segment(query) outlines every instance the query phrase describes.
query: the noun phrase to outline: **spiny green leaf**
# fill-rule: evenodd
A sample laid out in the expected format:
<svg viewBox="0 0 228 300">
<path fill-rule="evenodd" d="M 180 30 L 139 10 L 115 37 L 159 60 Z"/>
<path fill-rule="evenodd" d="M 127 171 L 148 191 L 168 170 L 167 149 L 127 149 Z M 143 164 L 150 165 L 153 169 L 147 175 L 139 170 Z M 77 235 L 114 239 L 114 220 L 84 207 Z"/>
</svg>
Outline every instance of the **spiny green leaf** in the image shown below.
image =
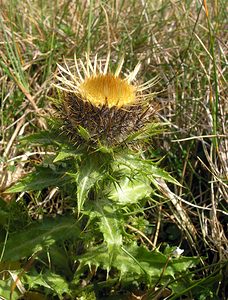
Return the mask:
<svg viewBox="0 0 228 300">
<path fill-rule="evenodd" d="M 105 242 L 109 245 L 115 245 L 120 246 L 122 243 L 122 237 L 118 217 L 115 212 L 114 210 L 110 211 L 110 206 L 107 212 L 106 208 L 103 202 L 99 203 L 98 201 L 95 206 L 96 206 L 97 210 L 100 214 L 99 223 L 101 230 L 102 234 L 103 232 Z"/>
<path fill-rule="evenodd" d="M 68 296 L 71 293 L 67 281 L 61 276 L 49 271 L 46 271 L 39 274 L 34 273 L 36 274 L 31 275 L 27 274 L 25 277 L 26 283 L 29 285 L 30 289 L 39 287 L 40 286 L 44 287 L 49 290 L 49 294 L 51 292 L 57 294 L 62 299 L 62 295 L 66 293 Z"/>
<path fill-rule="evenodd" d="M 110 202 L 106 209 L 105 203 L 103 202 L 96 202 L 95 206 L 100 215 L 99 220 L 99 225 L 100 229 L 103 234 L 104 240 L 107 245 L 109 257 L 109 264 L 111 267 L 111 264 L 116 255 L 118 250 L 122 244 L 122 242 L 121 225 L 120 227 L 121 222 L 116 212 L 110 207 Z"/>
<path fill-rule="evenodd" d="M 20 139 L 21 144 L 30 144 L 47 145 L 52 145 L 56 143 L 56 141 L 57 139 L 60 143 L 61 141 L 61 136 L 57 136 L 57 135 L 50 131 L 41 131 L 41 132 L 29 135 L 24 137 Z"/>
<path fill-rule="evenodd" d="M 77 150 L 63 149 L 63 150 L 59 152 L 53 161 L 53 163 L 58 162 L 70 157 L 78 157 L 82 154 L 81 153 L 78 149 L 78 152 Z"/>
<path fill-rule="evenodd" d="M 80 212 L 83 207 L 84 203 L 86 200 L 88 194 L 92 187 L 105 175 L 102 168 L 103 168 L 102 164 L 99 160 L 99 156 L 93 155 L 87 155 L 82 161 L 79 170 L 76 177 L 77 187 L 77 197 L 78 211 Z"/>
<path fill-rule="evenodd" d="M 189 268 L 193 266 L 199 261 L 198 258 L 190 257 L 186 257 L 182 256 L 178 258 L 172 258 L 168 255 L 162 253 L 157 250 L 152 251 L 148 251 L 145 247 L 132 244 L 128 250 L 131 254 L 141 265 L 146 271 L 149 276 L 154 276 L 157 272 L 157 275 L 161 276 L 161 271 L 164 267 L 164 276 L 168 275 L 174 277 L 180 273 L 185 271 Z"/>
<path fill-rule="evenodd" d="M 180 186 L 180 183 L 175 179 L 167 172 L 157 166 L 153 161 L 144 159 L 141 158 L 136 155 L 128 154 L 124 154 L 126 155 L 119 155 L 116 157 L 116 161 L 115 163 L 120 166 L 118 167 L 120 168 L 123 166 L 125 166 L 132 170 L 132 174 L 133 173 L 139 172 L 138 173 L 148 177 L 149 179 L 150 177 L 152 181 L 152 183 L 154 178 L 161 178 L 167 181 Z"/>
<path fill-rule="evenodd" d="M 20 138 L 20 146 L 24 146 L 25 144 L 29 144 L 47 146 L 51 145 L 56 146 L 60 148 L 75 150 L 75 146 L 70 143 L 68 138 L 66 135 L 62 134 L 57 130 L 52 129 L 54 130 L 50 131 L 43 131 L 36 133 Z"/>
<path fill-rule="evenodd" d="M 79 236 L 79 227 L 74 218 L 69 216 L 64 217 L 60 217 L 53 219 L 45 219 L 41 222 L 37 222 L 36 224 L 33 224 L 22 231 L 19 231 L 13 234 L 10 234 L 5 246 L 3 260 L 12 261 L 16 261 L 24 257 L 29 256 L 39 251 L 41 251 L 45 248 L 52 245 L 57 241 L 72 237 L 73 236 Z M 3 249 L 4 245 L 0 243 L 0 249 Z"/>
<path fill-rule="evenodd" d="M 140 200 L 151 195 L 152 191 L 152 189 L 149 183 L 147 178 L 143 177 L 130 179 L 129 177 L 125 177 L 117 183 L 113 184 L 113 186 L 108 196 L 111 199 L 119 203 L 120 204 L 125 205 L 129 204 L 136 203 Z"/>
<path fill-rule="evenodd" d="M 158 166 L 152 166 L 151 164 L 151 174 L 149 174 L 153 177 L 161 178 L 168 182 L 173 183 L 173 184 L 181 186 L 181 184 L 167 172 L 162 169 L 157 167 Z"/>
<path fill-rule="evenodd" d="M 161 127 L 163 127 L 168 124 L 162 123 L 150 123 L 142 128 L 142 129 L 131 134 L 126 138 L 125 142 L 128 142 L 140 140 L 145 140 L 150 138 L 155 135 L 161 134 L 165 130 Z"/>
<path fill-rule="evenodd" d="M 132 245 L 122 247 L 116 250 L 116 254 L 115 258 L 112 262 L 112 266 L 120 271 L 121 277 L 125 277 L 132 276 L 139 279 L 146 276 L 149 281 L 156 281 L 159 279 L 167 281 L 169 277 L 175 278 L 181 273 L 186 273 L 190 267 L 194 266 L 199 262 L 198 258 L 190 257 L 186 257 L 172 258 L 156 250 L 152 251 L 147 250 L 144 246 L 138 246 L 134 243 L 130 244 Z M 108 260 L 108 254 L 107 249 L 104 244 L 94 248 L 90 249 L 83 255 L 78 259 L 83 265 L 87 265 L 91 266 L 93 265 L 97 267 L 99 266 L 105 269 L 109 269 Z"/>
<path fill-rule="evenodd" d="M 84 140 L 88 141 L 92 138 L 91 137 L 88 131 L 83 127 L 79 125 L 77 128 L 78 133 Z"/>
<path fill-rule="evenodd" d="M 142 166 L 137 166 L 138 158 L 136 155 L 136 163 L 126 163 L 126 159 L 118 155 L 117 160 L 113 162 L 113 177 L 116 177 L 116 181 L 110 182 L 110 185 L 107 189 L 108 197 L 113 200 L 120 204 L 125 205 L 133 203 L 137 203 L 138 201 L 142 199 L 150 196 L 152 192 L 151 183 L 151 179 L 150 181 L 146 172 L 138 168 Z"/>
<path fill-rule="evenodd" d="M 64 171 L 55 171 L 49 168 L 45 168 L 41 167 L 38 170 L 33 172 L 34 173 L 29 174 L 20 181 L 8 189 L 7 188 L 6 193 L 15 193 L 19 192 L 32 191 L 41 190 L 47 187 L 54 186 L 62 186 L 71 180 L 69 176 L 66 175 Z"/>
</svg>

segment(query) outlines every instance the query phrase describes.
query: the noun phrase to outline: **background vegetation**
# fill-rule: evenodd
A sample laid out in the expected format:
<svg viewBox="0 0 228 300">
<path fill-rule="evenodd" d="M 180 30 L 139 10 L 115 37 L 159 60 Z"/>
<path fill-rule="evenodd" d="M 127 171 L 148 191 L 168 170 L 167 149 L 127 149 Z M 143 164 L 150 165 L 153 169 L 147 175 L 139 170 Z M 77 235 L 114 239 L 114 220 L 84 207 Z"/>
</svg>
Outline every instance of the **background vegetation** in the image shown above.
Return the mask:
<svg viewBox="0 0 228 300">
<path fill-rule="evenodd" d="M 12 0 L 1 1 L 0 24 L 0 97 L 1 101 L 0 188 L 0 299 L 47 299 L 76 299 L 137 299 L 142 294 L 147 299 L 226 299 L 227 288 L 226 284 L 228 249 L 227 237 L 228 161 L 227 119 L 228 102 L 226 98 L 227 92 L 227 4 L 226 0 L 208 1 L 143 1 L 73 1 Z M 49 180 L 50 188 L 41 189 L 42 184 L 33 192 L 18 191 L 13 194 L 3 192 L 34 169 L 34 165 L 52 166 L 51 156 L 56 154 L 54 147 L 48 149 L 38 143 L 28 139 L 21 141 L 23 137 L 48 129 L 46 114 L 52 110 L 49 98 L 56 73 L 56 63 L 63 63 L 63 57 L 70 60 L 76 52 L 78 58 L 83 57 L 86 51 L 104 58 L 110 50 L 113 66 L 124 53 L 125 59 L 124 69 L 132 70 L 139 60 L 143 64 L 138 78 L 141 83 L 158 75 L 160 79 L 154 88 L 154 105 L 158 107 L 157 118 L 167 124 L 165 133 L 154 137 L 148 149 L 152 157 L 157 156 L 164 159 L 159 164 L 182 185 L 170 185 L 170 189 L 163 191 L 163 196 L 157 196 L 156 201 L 147 203 L 142 214 L 127 224 L 128 229 L 138 242 L 150 249 L 150 242 L 158 248 L 179 247 L 185 250 L 184 256 L 200 259 L 194 269 L 190 269 L 193 282 L 187 273 L 186 281 L 189 286 L 172 286 L 175 293 L 171 294 L 165 283 L 148 288 L 142 280 L 133 287 L 126 280 L 119 284 L 115 280 L 115 272 L 107 282 L 101 270 L 96 273 L 94 268 L 84 270 L 84 278 L 80 277 L 81 291 L 74 292 L 79 281 L 76 272 L 78 266 L 74 251 L 80 249 L 80 241 L 72 239 L 72 233 L 80 230 L 74 222 L 73 213 L 77 204 L 69 198 L 67 191 L 53 187 L 52 175 L 40 175 L 40 179 Z M 107 290 L 97 296 L 94 290 Z"/>
</svg>

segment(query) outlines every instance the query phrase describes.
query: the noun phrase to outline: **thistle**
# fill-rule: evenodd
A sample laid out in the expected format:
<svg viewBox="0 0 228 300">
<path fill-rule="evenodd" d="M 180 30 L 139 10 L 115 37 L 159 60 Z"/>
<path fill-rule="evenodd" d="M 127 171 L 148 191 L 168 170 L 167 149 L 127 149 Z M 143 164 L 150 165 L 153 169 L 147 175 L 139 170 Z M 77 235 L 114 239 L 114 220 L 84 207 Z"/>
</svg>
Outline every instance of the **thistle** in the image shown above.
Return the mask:
<svg viewBox="0 0 228 300">
<path fill-rule="evenodd" d="M 59 82 L 56 86 L 61 90 L 61 119 L 64 120 L 65 127 L 70 136 L 77 139 L 78 128 L 83 127 L 89 134 L 93 141 L 100 141 L 103 143 L 114 145 L 125 141 L 128 135 L 139 130 L 146 124 L 151 121 L 151 117 L 154 113 L 154 109 L 151 103 L 152 94 L 144 92 L 149 89 L 156 83 L 156 77 L 143 84 L 137 84 L 135 79 L 141 65 L 138 63 L 132 72 L 125 76 L 120 76 L 124 61 L 123 57 L 120 61 L 114 73 L 109 70 L 109 54 L 105 62 L 98 60 L 96 55 L 93 61 L 86 54 L 86 62 L 79 60 L 75 56 L 75 64 L 72 69 L 65 62 L 65 67 L 58 65 L 59 73 L 57 77 Z"/>
<path fill-rule="evenodd" d="M 87 272 L 98 272 L 105 269 L 108 286 L 110 277 L 113 273 L 118 280 L 135 281 L 145 284 L 166 286 L 170 279 L 180 275 L 180 272 L 192 265 L 192 259 L 184 258 L 180 265 L 179 261 L 182 250 L 170 250 L 166 253 L 161 253 L 156 249 L 156 245 L 151 242 L 141 230 L 146 231 L 149 227 L 149 222 L 144 216 L 144 208 L 147 203 L 156 203 L 159 192 L 163 197 L 172 194 L 171 204 L 179 208 L 177 201 L 166 185 L 165 181 L 178 184 L 168 173 L 158 167 L 158 163 L 151 159 L 145 159 L 146 153 L 142 154 L 141 147 L 114 147 L 120 143 L 130 141 L 131 134 L 138 139 L 141 131 L 141 139 L 151 135 L 152 131 L 147 130 L 146 124 L 150 124 L 154 111 L 151 101 L 151 94 L 145 92 L 155 83 L 156 79 L 152 79 L 144 84 L 137 84 L 135 77 L 139 70 L 140 64 L 130 73 L 124 77 L 119 76 L 124 62 L 122 58 L 114 73 L 109 71 L 109 56 L 104 64 L 95 57 L 92 63 L 87 55 L 85 64 L 80 60 L 75 59 L 75 64 L 72 68 L 65 64 L 65 68 L 59 66 L 57 90 L 60 102 L 58 115 L 62 120 L 71 138 L 69 140 L 64 134 L 55 134 L 60 130 L 50 130 L 27 137 L 28 143 L 40 144 L 46 147 L 51 144 L 56 151 L 56 155 L 51 154 L 43 164 L 35 166 L 34 171 L 22 179 L 18 184 L 11 188 L 7 192 L 43 191 L 53 187 L 50 193 L 50 200 L 52 191 L 61 190 L 61 199 L 56 195 L 56 200 L 65 203 L 67 198 L 69 206 L 66 211 L 66 216 L 50 223 L 46 220 L 43 227 L 33 228 L 36 237 L 32 254 L 37 253 L 37 249 L 51 246 L 58 237 L 69 239 L 70 252 L 77 264 L 77 268 L 72 275 L 77 290 L 82 290 L 81 280 Z M 25 236 L 31 246 L 31 230 Z M 49 198 L 42 200 L 45 209 Z M 179 219 L 187 227 L 181 219 L 183 214 L 180 208 L 181 213 Z M 54 212 L 52 206 L 48 215 Z M 106 143 L 107 147 L 99 147 Z M 88 144 L 85 136 L 89 137 Z M 134 232 L 142 236 L 137 237 Z M 81 141 L 84 136 L 86 141 Z M 38 208 L 40 213 L 41 204 Z"/>
</svg>

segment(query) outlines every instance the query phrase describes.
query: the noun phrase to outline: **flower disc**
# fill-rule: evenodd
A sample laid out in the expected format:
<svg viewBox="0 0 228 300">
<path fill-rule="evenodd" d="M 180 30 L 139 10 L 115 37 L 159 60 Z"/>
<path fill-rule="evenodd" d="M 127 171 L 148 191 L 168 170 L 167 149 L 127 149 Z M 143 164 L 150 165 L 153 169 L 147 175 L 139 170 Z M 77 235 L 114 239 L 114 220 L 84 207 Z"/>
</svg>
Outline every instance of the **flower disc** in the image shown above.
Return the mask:
<svg viewBox="0 0 228 300">
<path fill-rule="evenodd" d="M 135 90 L 134 86 L 128 83 L 124 80 L 109 73 L 110 74 L 100 74 L 89 77 L 84 80 L 79 87 L 79 90 L 82 98 L 88 101 L 97 106 L 101 106 L 106 105 L 109 107 L 115 106 L 120 107 L 131 104 L 135 102 Z"/>
</svg>

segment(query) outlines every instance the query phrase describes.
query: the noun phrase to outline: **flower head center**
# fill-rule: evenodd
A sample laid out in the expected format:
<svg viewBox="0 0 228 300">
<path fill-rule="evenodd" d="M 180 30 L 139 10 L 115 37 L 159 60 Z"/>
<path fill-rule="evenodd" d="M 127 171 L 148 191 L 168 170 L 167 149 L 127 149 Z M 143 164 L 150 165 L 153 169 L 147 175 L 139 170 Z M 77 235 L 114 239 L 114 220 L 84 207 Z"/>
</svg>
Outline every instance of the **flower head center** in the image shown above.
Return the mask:
<svg viewBox="0 0 228 300">
<path fill-rule="evenodd" d="M 101 74 L 95 75 L 88 77 L 80 84 L 79 89 L 81 95 L 84 100 L 90 101 L 94 105 L 99 106 L 106 105 L 109 107 L 115 106 L 120 107 L 131 104 L 135 102 L 135 92 L 136 90 L 134 86 L 130 84 L 126 81 L 110 73 L 106 74 Z"/>
</svg>

